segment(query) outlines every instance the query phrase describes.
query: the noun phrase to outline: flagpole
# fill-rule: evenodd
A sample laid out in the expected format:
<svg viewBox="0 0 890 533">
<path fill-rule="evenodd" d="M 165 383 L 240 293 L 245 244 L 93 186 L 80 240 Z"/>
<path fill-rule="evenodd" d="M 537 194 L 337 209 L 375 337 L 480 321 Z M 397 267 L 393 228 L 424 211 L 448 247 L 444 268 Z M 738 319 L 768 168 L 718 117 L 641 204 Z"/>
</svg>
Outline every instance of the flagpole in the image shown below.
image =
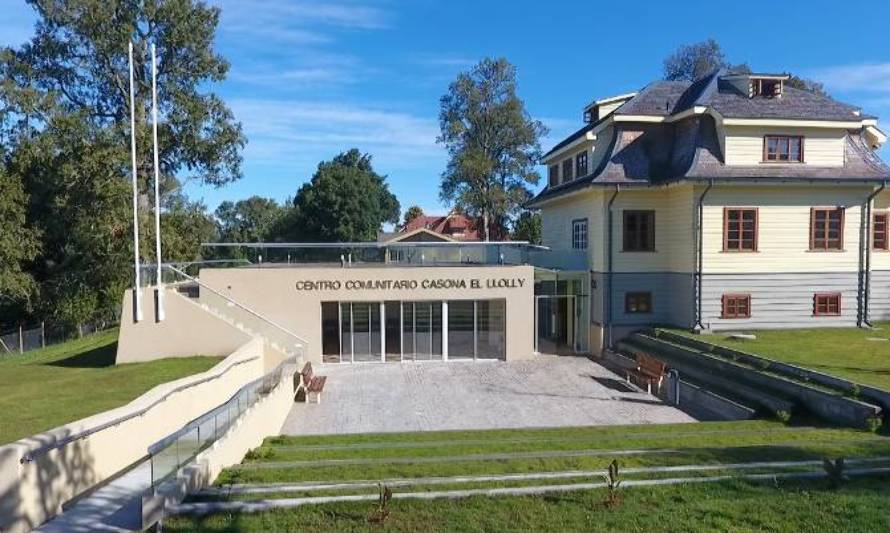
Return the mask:
<svg viewBox="0 0 890 533">
<path fill-rule="evenodd" d="M 156 75 L 157 68 L 156 57 L 156 47 L 153 42 L 151 46 L 152 70 L 152 104 L 153 126 L 154 166 L 154 204 L 155 226 L 155 249 L 157 265 L 156 270 L 156 318 L 158 322 L 163 321 L 165 317 L 163 301 L 162 265 L 160 223 L 159 179 L 159 155 L 157 122 L 158 124 L 157 98 Z"/>
<path fill-rule="evenodd" d="M 131 40 L 129 43 L 129 66 L 131 130 L 131 162 L 132 166 L 133 212 L 134 269 L 135 273 L 134 306 L 134 319 L 137 323 L 142 320 L 142 308 L 141 303 L 142 297 L 139 252 L 138 207 L 137 165 L 136 156 L 135 111 L 134 73 L 133 56 L 133 44 Z"/>
</svg>

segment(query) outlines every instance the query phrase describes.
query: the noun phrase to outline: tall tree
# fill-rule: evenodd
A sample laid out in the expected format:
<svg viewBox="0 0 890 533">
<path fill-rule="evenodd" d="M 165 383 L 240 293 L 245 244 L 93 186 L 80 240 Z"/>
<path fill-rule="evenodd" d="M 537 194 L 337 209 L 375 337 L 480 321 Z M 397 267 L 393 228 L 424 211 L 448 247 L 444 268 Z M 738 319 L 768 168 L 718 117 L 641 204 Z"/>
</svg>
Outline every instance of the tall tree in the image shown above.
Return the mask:
<svg viewBox="0 0 890 533">
<path fill-rule="evenodd" d="M 29 200 L 26 224 L 42 233 L 40 252 L 28 268 L 41 290 L 36 313 L 70 323 L 112 314 L 119 309 L 121 293 L 132 280 L 132 259 L 130 199 L 128 41 L 135 41 L 137 163 L 141 213 L 142 259 L 153 259 L 153 231 L 149 201 L 152 176 L 149 42 L 158 45 L 159 139 L 165 261 L 196 257 L 196 248 L 184 250 L 187 238 L 176 240 L 182 231 L 191 238 L 214 226 L 201 205 L 187 202 L 176 192 L 182 180 L 191 179 L 218 186 L 239 178 L 244 135 L 226 105 L 210 89 L 212 83 L 223 79 L 229 66 L 212 48 L 220 11 L 197 0 L 158 0 L 150 2 L 78 0 L 27 0 L 39 15 L 33 39 L 18 49 L 0 48 L 0 143 L 9 155 L 6 171 L 22 180 Z"/>
<path fill-rule="evenodd" d="M 15 309 L 17 315 L 21 310 L 29 308 L 37 288 L 33 278 L 24 267 L 38 254 L 38 235 L 36 231 L 26 226 L 27 197 L 21 182 L 18 178 L 7 173 L 0 164 L 0 308 L 7 311 L 0 311 L 0 325 L 2 325 L 2 316 L 11 314 L 10 310 Z"/>
<path fill-rule="evenodd" d="M 296 194 L 293 208 L 283 220 L 276 231 L 280 238 L 299 241 L 330 242 L 350 242 L 375 240 L 384 223 L 398 223 L 399 202 L 389 190 L 384 177 L 373 171 L 370 155 L 361 153 L 358 149 L 352 149 L 335 157 L 330 161 L 321 162 L 310 182 L 303 185 Z"/>
<path fill-rule="evenodd" d="M 51 111 L 76 113 L 93 126 L 111 129 L 119 137 L 121 148 L 128 148 L 129 123 L 128 42 L 133 39 L 136 88 L 136 115 L 138 135 L 140 177 L 144 183 L 149 180 L 152 156 L 150 138 L 151 71 L 149 45 L 156 42 L 158 55 L 158 85 L 160 166 L 164 177 L 195 178 L 211 185 L 222 185 L 240 178 L 241 150 L 245 142 L 240 125 L 222 100 L 207 89 L 210 84 L 225 79 L 229 64 L 213 50 L 213 40 L 221 11 L 196 0 L 161 0 L 146 2 L 119 0 L 27 0 L 39 15 L 34 37 L 19 50 L 4 49 L 2 73 L 13 82 L 16 90 L 7 93 L 7 97 L 16 97 L 10 104 L 24 108 L 40 99 L 56 107 L 31 110 L 44 116 Z"/>
<path fill-rule="evenodd" d="M 529 186 L 538 183 L 540 177 L 535 167 L 541 156 L 540 139 L 548 130 L 541 122 L 531 118 L 516 91 L 516 70 L 507 60 L 486 58 L 469 71 L 459 74 L 440 101 L 440 135 L 436 141 L 445 145 L 449 155 L 449 162 L 441 177 L 440 196 L 443 201 L 455 204 L 469 214 L 481 218 L 484 240 L 490 240 L 492 225 L 502 234 L 506 232 L 506 223 L 532 195 Z"/>
<path fill-rule="evenodd" d="M 718 42 L 712 38 L 696 43 L 682 45 L 664 60 L 664 79 L 669 80 L 695 81 L 719 68 L 727 66 L 725 56 Z"/>
<path fill-rule="evenodd" d="M 417 205 L 412 205 L 405 211 L 402 226 L 405 227 L 411 222 L 415 219 L 424 215 L 422 208 Z"/>
<path fill-rule="evenodd" d="M 542 222 L 540 214 L 532 211 L 523 211 L 513 224 L 512 239 L 520 241 L 526 241 L 532 244 L 541 244 L 542 240 Z"/>
<path fill-rule="evenodd" d="M 251 243 L 275 240 L 277 229 L 287 211 L 273 199 L 254 196 L 236 202 L 228 201 L 222 202 L 215 211 L 215 217 L 217 222 L 219 238 L 222 242 Z M 229 257 L 248 257 L 247 249 L 233 248 L 225 250 Z"/>
</svg>

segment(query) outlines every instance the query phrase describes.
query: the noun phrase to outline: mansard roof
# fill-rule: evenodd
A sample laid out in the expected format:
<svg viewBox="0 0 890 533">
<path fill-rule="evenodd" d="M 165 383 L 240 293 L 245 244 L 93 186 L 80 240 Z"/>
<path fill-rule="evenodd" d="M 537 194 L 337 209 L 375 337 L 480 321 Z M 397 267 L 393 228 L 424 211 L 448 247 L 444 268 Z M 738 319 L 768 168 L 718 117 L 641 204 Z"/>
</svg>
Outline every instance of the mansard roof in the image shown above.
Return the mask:
<svg viewBox="0 0 890 533">
<path fill-rule="evenodd" d="M 613 113 L 617 118 L 610 123 L 611 135 L 600 134 L 597 142 L 608 142 L 605 155 L 588 175 L 560 185 L 546 188 L 531 201 L 530 205 L 590 186 L 605 185 L 649 186 L 684 180 L 772 180 L 881 181 L 890 180 L 890 169 L 865 142 L 861 129 L 849 129 L 845 137 L 845 164 L 841 167 L 820 167 L 812 165 L 724 165 L 714 114 L 726 118 L 803 120 L 859 122 L 866 118 L 855 108 L 827 97 L 785 86 L 781 98 L 750 98 L 721 80 L 722 70 L 694 82 L 660 81 L 650 84 Z M 713 110 L 715 114 L 701 113 L 678 114 L 700 106 Z M 574 139 L 600 124 L 588 124 L 574 135 Z M 637 116 L 655 117 L 655 120 L 636 120 Z M 572 141 L 567 139 L 558 145 L 556 150 Z"/>
</svg>

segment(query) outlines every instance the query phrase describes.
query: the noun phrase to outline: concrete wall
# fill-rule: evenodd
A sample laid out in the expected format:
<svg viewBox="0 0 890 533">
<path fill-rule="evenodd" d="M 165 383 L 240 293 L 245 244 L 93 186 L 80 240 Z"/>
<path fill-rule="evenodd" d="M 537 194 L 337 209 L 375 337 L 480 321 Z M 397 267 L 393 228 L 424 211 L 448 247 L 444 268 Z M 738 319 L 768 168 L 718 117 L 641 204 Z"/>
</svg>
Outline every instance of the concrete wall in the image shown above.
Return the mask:
<svg viewBox="0 0 890 533">
<path fill-rule="evenodd" d="M 204 309 L 175 290 L 168 289 L 165 294 L 164 306 L 166 313 L 165 321 L 159 322 L 155 320 L 154 288 L 145 288 L 142 296 L 143 320 L 137 323 L 133 319 L 133 290 L 125 291 L 123 302 L 116 363 L 142 362 L 163 358 L 201 355 L 210 356 L 227 356 L 251 339 L 249 335 Z"/>
<path fill-rule="evenodd" d="M 203 283 L 245 305 L 305 338 L 309 347 L 306 357 L 308 361 L 321 362 L 321 303 L 328 301 L 383 301 L 464 300 L 505 299 L 507 311 L 506 354 L 508 360 L 528 359 L 534 355 L 534 327 L 533 268 L 528 266 L 456 266 L 442 267 L 361 265 L 347 268 L 333 266 L 317 267 L 305 265 L 290 267 L 243 268 L 229 269 L 203 269 L 199 277 Z M 373 282 L 379 280 L 405 281 L 418 283 L 417 288 L 348 289 L 345 284 L 356 281 Z M 467 285 L 466 289 L 444 288 L 423 288 L 424 280 L 463 280 Z M 321 287 L 305 290 L 297 290 L 297 282 L 340 282 L 340 290 Z M 506 288 L 488 287 L 500 280 L 511 280 L 522 283 L 522 287 Z"/>
<path fill-rule="evenodd" d="M 62 504 L 136 462 L 146 455 L 148 446 L 182 427 L 186 423 L 227 400 L 235 390 L 262 375 L 264 348 L 260 338 L 249 341 L 208 371 L 157 386 L 125 406 L 98 414 L 13 443 L 0 448 L 0 531 L 23 532 L 37 526 L 60 512 Z M 145 413 L 64 445 L 25 463 L 19 462 L 26 454 L 46 444 L 54 443 L 148 408 Z M 176 389 L 189 384 L 195 385 L 181 390 Z"/>
</svg>

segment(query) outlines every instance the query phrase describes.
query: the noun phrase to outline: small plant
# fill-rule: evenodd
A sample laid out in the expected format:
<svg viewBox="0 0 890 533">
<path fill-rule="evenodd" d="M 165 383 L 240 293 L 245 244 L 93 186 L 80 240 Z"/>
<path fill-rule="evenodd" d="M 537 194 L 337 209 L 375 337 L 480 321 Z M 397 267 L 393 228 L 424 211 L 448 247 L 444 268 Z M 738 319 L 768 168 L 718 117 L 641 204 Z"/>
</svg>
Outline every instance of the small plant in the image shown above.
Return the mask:
<svg viewBox="0 0 890 533">
<path fill-rule="evenodd" d="M 828 458 L 823 458 L 823 467 L 827 474 L 830 484 L 832 488 L 839 488 L 842 484 L 848 480 L 848 478 L 844 473 L 845 466 L 843 456 L 833 461 Z"/>
<path fill-rule="evenodd" d="M 877 432 L 882 426 L 882 418 L 878 416 L 874 416 L 867 419 L 866 424 L 869 431 L 873 432 Z"/>
<path fill-rule="evenodd" d="M 784 410 L 780 410 L 775 413 L 776 418 L 783 423 L 787 423 L 789 422 L 791 418 L 791 413 L 788 411 Z"/>
<path fill-rule="evenodd" d="M 604 477 L 608 493 L 606 501 L 604 503 L 606 507 L 616 507 L 620 502 L 620 497 L 618 490 L 622 482 L 620 478 L 619 466 L 617 460 L 613 460 L 609 466 L 607 472 Z"/>
<path fill-rule="evenodd" d="M 379 495 L 376 508 L 368 520 L 371 522 L 381 524 L 385 522 L 390 515 L 389 503 L 394 495 L 388 486 L 378 483 L 378 491 Z"/>
</svg>

